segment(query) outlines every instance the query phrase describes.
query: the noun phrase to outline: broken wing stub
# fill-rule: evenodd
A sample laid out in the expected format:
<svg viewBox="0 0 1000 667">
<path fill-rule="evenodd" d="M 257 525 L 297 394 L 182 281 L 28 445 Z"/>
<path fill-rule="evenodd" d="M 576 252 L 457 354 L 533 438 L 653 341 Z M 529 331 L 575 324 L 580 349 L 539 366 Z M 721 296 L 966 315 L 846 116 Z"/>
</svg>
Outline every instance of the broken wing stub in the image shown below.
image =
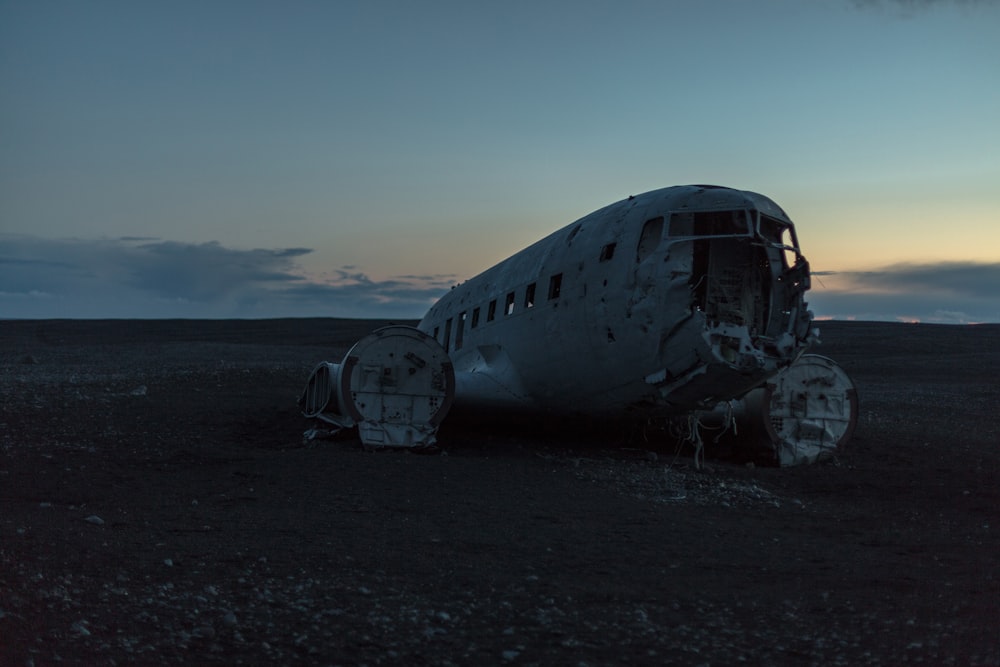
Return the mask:
<svg viewBox="0 0 1000 667">
<path fill-rule="evenodd" d="M 432 446 L 436 441 L 437 429 L 454 400 L 455 390 L 454 370 L 446 352 L 433 338 L 413 327 L 394 325 L 377 329 L 356 343 L 340 363 L 322 362 L 314 369 L 298 402 L 304 415 L 344 428 L 357 427 L 361 441 L 367 447 L 411 447 Z"/>
</svg>

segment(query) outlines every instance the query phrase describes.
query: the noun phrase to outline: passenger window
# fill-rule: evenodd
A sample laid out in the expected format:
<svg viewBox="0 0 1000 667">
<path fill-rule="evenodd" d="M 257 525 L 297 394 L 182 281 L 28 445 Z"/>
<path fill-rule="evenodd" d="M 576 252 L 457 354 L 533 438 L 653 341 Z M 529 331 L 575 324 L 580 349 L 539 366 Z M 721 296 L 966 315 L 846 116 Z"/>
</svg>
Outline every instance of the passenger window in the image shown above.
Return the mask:
<svg viewBox="0 0 1000 667">
<path fill-rule="evenodd" d="M 464 325 L 466 318 L 466 312 L 464 311 L 459 314 L 457 320 L 457 326 L 455 338 L 455 350 L 461 349 L 464 337 Z"/>
<path fill-rule="evenodd" d="M 472 311 L 472 315 L 470 327 L 475 329 L 478 325 L 480 313 L 480 309 L 481 308 L 477 307 Z"/>
<path fill-rule="evenodd" d="M 487 318 L 487 322 L 493 321 L 495 318 L 497 301 L 494 299 L 489 302 L 488 307 Z"/>
<path fill-rule="evenodd" d="M 505 316 L 510 315 L 513 313 L 515 298 L 515 292 L 509 292 L 506 297 L 504 312 Z"/>
<path fill-rule="evenodd" d="M 452 319 L 448 318 L 445 323 L 444 338 L 442 342 L 443 347 L 447 351 L 449 348 L 451 331 L 452 327 Z"/>
<path fill-rule="evenodd" d="M 530 308 L 534 307 L 535 291 L 536 283 L 532 283 L 527 286 L 525 297 L 525 308 Z"/>
<path fill-rule="evenodd" d="M 548 300 L 556 299 L 560 296 L 562 275 L 561 272 L 550 277 L 548 292 Z"/>
<path fill-rule="evenodd" d="M 602 249 L 599 258 L 599 262 L 604 262 L 609 260 L 613 257 L 616 243 L 612 242 L 605 245 Z"/>
</svg>

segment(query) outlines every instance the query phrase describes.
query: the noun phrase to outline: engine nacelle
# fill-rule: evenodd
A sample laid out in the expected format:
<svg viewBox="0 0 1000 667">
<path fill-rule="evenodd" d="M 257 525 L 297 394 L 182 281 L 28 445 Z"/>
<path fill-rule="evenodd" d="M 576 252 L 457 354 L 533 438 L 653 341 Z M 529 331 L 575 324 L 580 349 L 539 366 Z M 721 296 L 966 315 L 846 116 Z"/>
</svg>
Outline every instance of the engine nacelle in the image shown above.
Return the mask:
<svg viewBox="0 0 1000 667">
<path fill-rule="evenodd" d="M 455 396 L 455 379 L 453 367 L 445 350 L 431 337 L 412 327 L 394 325 L 381 328 L 364 337 L 353 346 L 341 363 L 322 362 L 313 371 L 298 402 L 305 416 L 322 420 L 342 428 L 358 427 L 360 439 L 366 447 L 416 447 L 434 445 L 438 427 L 450 408 Z"/>
<path fill-rule="evenodd" d="M 858 417 L 858 396 L 854 385 L 844 369 L 825 356 L 806 354 L 764 385 L 752 390 L 739 399 L 719 404 L 710 414 L 702 418 L 702 425 L 716 427 L 725 426 L 726 434 L 718 441 L 729 440 L 738 451 L 771 461 L 781 466 L 789 466 L 812 463 L 830 458 L 851 439 Z"/>
</svg>

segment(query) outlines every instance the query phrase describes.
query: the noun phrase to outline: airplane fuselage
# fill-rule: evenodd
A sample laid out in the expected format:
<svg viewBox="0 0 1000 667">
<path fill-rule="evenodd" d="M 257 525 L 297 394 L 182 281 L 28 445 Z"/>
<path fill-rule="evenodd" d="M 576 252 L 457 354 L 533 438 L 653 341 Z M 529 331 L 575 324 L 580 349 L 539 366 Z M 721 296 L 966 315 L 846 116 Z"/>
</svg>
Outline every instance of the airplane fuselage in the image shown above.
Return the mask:
<svg viewBox="0 0 1000 667">
<path fill-rule="evenodd" d="M 796 361 L 812 341 L 811 316 L 802 297 L 809 286 L 808 264 L 800 254 L 791 219 L 770 199 L 755 193 L 712 186 L 676 186 L 630 197 L 583 217 L 454 288 L 430 309 L 417 328 L 435 338 L 449 354 L 456 374 L 456 408 L 468 403 L 503 408 L 525 408 L 566 415 L 678 414 L 709 407 L 744 394 Z"/>
</svg>

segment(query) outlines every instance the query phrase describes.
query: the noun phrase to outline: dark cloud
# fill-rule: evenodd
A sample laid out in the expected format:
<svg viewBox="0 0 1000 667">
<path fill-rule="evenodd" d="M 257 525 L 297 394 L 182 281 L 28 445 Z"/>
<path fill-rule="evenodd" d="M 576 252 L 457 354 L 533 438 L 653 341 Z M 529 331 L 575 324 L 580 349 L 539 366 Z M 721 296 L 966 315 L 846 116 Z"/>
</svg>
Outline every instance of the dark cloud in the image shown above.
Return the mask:
<svg viewBox="0 0 1000 667">
<path fill-rule="evenodd" d="M 402 276 L 380 281 L 371 280 L 365 273 L 356 271 L 356 267 L 347 267 L 333 271 L 334 277 L 326 282 L 311 282 L 291 287 L 284 292 L 287 297 L 307 302 L 318 301 L 326 303 L 341 302 L 362 303 L 372 307 L 410 307 L 415 308 L 409 317 L 421 317 L 434 301 L 446 292 L 455 282 L 455 277 L 450 275 L 427 278 L 412 276 Z"/>
<path fill-rule="evenodd" d="M 857 9 L 864 10 L 883 10 L 902 18 L 909 18 L 938 7 L 949 7 L 972 8 L 982 6 L 995 6 L 1000 4 L 1000 0 L 849 0 L 851 5 Z"/>
<path fill-rule="evenodd" d="M 815 273 L 831 277 L 831 286 L 827 289 L 819 279 L 814 284 L 809 300 L 814 313 L 820 317 L 852 318 L 867 320 L 916 320 L 930 322 L 965 323 L 976 322 L 1000 322 L 1000 263 L 944 262 L 932 264 L 899 264 L 875 270 L 846 272 L 826 271 Z"/>
<path fill-rule="evenodd" d="M 311 252 L 307 249 L 243 250 L 227 248 L 216 242 L 195 245 L 175 242 L 158 242 L 138 246 L 119 256 L 120 266 L 128 272 L 125 284 L 167 298 L 179 298 L 192 301 L 210 301 L 248 289 L 270 289 L 276 283 L 302 280 L 301 276 L 296 274 L 293 259 Z"/>
<path fill-rule="evenodd" d="M 847 272 L 816 272 L 817 275 L 837 275 L 855 288 L 865 288 L 883 291 L 914 291 L 964 297 L 992 299 L 997 297 L 1000 280 L 1000 263 L 949 262 L 918 264 L 902 263 L 875 270 Z"/>
<path fill-rule="evenodd" d="M 0 317 L 249 317 L 316 316 L 418 318 L 454 281 L 454 276 L 406 276 L 378 281 L 352 267 L 345 267 L 319 279 L 308 277 L 296 260 L 312 252 L 310 248 L 233 249 L 216 242 L 193 244 L 134 237 L 109 240 L 52 240 L 29 237 L 0 237 Z"/>
<path fill-rule="evenodd" d="M 52 267 L 65 268 L 73 266 L 71 263 L 37 259 L 26 259 L 0 256 L 0 268 L 4 265 L 27 267 Z"/>
</svg>

